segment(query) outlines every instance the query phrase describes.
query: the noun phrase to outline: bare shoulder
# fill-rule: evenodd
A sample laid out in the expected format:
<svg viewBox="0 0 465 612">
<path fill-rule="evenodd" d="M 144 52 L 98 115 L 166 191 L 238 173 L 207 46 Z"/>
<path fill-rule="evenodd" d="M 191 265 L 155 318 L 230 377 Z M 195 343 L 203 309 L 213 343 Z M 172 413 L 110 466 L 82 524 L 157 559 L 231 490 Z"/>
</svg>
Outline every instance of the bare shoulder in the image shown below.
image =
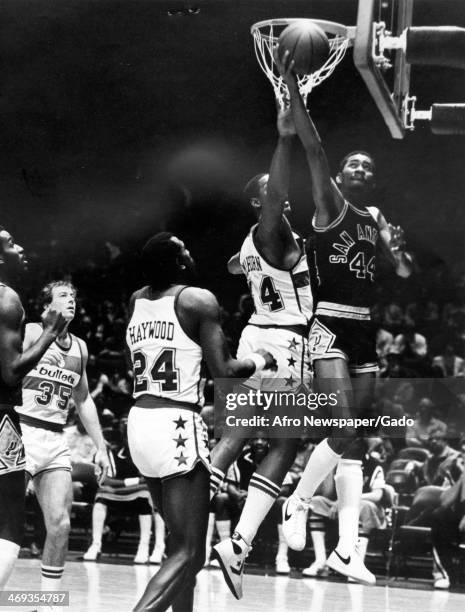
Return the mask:
<svg viewBox="0 0 465 612">
<path fill-rule="evenodd" d="M 74 339 L 77 341 L 81 350 L 82 355 L 85 360 L 87 360 L 88 356 L 88 348 L 86 342 L 81 338 L 73 334 Z"/>
<path fill-rule="evenodd" d="M 14 290 L 7 286 L 1 284 L 0 289 L 0 315 L 4 320 L 13 321 L 19 318 L 22 319 L 23 315 L 23 310 L 20 298 Z"/>
<path fill-rule="evenodd" d="M 194 313 L 198 315 L 213 315 L 217 313 L 219 309 L 219 306 L 216 298 L 213 293 L 208 290 L 197 287 L 188 287 L 179 294 L 178 305 L 186 311 Z"/>
</svg>

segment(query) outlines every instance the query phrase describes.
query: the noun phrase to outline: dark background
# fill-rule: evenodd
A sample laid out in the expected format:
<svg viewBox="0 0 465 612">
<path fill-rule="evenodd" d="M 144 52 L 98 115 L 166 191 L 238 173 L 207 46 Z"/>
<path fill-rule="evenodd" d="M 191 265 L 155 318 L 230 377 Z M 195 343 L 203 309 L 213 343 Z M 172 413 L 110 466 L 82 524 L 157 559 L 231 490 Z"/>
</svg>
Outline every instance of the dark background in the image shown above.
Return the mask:
<svg viewBox="0 0 465 612">
<path fill-rule="evenodd" d="M 357 0 L 282 1 L 200 0 L 191 3 L 180 0 L 71 1 L 67 0 L 2 0 L 1 9 L 0 53 L 2 142 L 1 153 L 1 221 L 26 247 L 72 263 L 93 256 L 107 240 L 128 252 L 159 228 L 174 229 L 183 236 L 197 258 L 204 283 L 218 291 L 226 281 L 225 260 L 238 248 L 252 219 L 239 194 L 246 179 L 268 166 L 276 139 L 274 101 L 271 87 L 257 64 L 249 31 L 253 22 L 272 17 L 316 17 L 355 25 Z M 433 136 L 424 122 L 401 142 L 393 140 L 357 72 L 350 51 L 333 76 L 313 92 L 308 103 L 335 172 L 340 158 L 349 150 L 363 148 L 375 154 L 379 171 L 377 201 L 389 219 L 403 225 L 423 267 L 447 266 L 453 275 L 462 271 L 465 218 L 465 136 Z M 418 97 L 417 108 L 428 108 L 432 102 L 465 102 L 465 72 L 451 68 L 413 68 L 412 90 Z M 465 6 L 461 0 L 415 0 L 414 25 L 465 25 Z M 313 209 L 303 155 L 296 145 L 291 192 L 296 228 L 307 232 Z"/>
</svg>

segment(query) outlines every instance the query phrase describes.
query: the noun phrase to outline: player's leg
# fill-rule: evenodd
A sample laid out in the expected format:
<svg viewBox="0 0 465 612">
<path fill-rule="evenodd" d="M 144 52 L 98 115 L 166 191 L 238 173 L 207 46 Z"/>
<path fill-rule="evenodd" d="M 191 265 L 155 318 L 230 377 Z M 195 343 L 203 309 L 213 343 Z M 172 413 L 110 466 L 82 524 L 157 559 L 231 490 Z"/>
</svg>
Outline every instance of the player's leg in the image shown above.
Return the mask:
<svg viewBox="0 0 465 612">
<path fill-rule="evenodd" d="M 279 495 L 284 477 L 294 461 L 299 441 L 295 439 L 270 439 L 270 450 L 250 479 L 247 497 L 239 521 L 231 538 L 220 543 L 213 548 L 213 555 L 219 562 L 226 581 L 236 599 L 242 598 L 242 577 L 245 560 L 251 548 L 251 544 L 260 526 L 277 499 Z"/>
<path fill-rule="evenodd" d="M 25 513 L 25 474 L 24 470 L 18 470 L 0 476 L 0 590 L 3 590 L 10 576 L 17 558 L 23 538 L 24 533 Z"/>
<path fill-rule="evenodd" d="M 49 591 L 60 589 L 68 545 L 72 499 L 72 483 L 70 470 L 56 469 L 54 470 L 41 472 L 34 477 L 34 485 L 43 514 L 47 533 L 42 558 L 42 574 L 41 589 Z"/>
<path fill-rule="evenodd" d="M 306 526 L 309 504 L 318 486 L 338 464 L 345 449 L 349 447 L 356 434 L 356 429 L 348 426 L 343 430 L 324 440 L 318 444 L 311 455 L 300 480 L 294 492 L 283 506 L 283 529 L 285 537 L 290 547 L 296 550 L 303 550 L 306 543 Z M 335 394 L 338 399 L 336 406 L 331 408 L 331 418 L 347 419 L 353 416 L 354 399 L 347 361 L 341 357 L 326 358 L 314 360 L 315 375 L 318 380 L 318 392 L 328 394 Z"/>
<path fill-rule="evenodd" d="M 84 561 L 96 561 L 101 553 L 102 541 L 105 522 L 108 508 L 106 504 L 96 501 L 94 504 L 92 511 L 92 542 L 89 548 L 83 556 Z"/>
<path fill-rule="evenodd" d="M 203 464 L 198 464 L 193 470 L 185 475 L 172 477 L 163 482 L 161 488 L 161 506 L 156 503 L 160 500 L 159 479 L 146 478 L 149 489 L 154 499 L 154 504 L 161 509 L 169 532 L 169 554 L 158 572 L 149 582 L 144 593 L 135 608 L 135 612 L 160 612 L 166 610 L 172 603 L 176 608 L 176 612 L 190 612 L 192 608 L 192 593 L 196 575 L 203 565 L 205 557 L 205 540 L 208 520 L 209 498 L 209 473 Z"/>
</svg>

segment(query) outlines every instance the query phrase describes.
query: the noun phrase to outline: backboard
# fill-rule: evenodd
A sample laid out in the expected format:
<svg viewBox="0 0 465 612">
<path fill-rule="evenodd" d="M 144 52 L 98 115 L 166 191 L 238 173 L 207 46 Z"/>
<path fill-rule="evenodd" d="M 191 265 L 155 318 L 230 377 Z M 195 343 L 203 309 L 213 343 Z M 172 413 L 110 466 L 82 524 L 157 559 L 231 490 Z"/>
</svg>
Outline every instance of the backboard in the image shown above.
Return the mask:
<svg viewBox="0 0 465 612">
<path fill-rule="evenodd" d="M 406 62 L 405 54 L 399 41 L 399 48 L 392 48 L 392 41 L 400 37 L 405 30 L 411 25 L 414 0 L 359 0 L 358 12 L 354 45 L 354 63 L 366 84 L 393 137 L 399 139 L 404 137 L 406 129 L 405 120 L 405 106 L 408 102 L 410 79 L 410 65 Z M 390 38 L 390 48 L 386 47 L 383 42 Z"/>
</svg>

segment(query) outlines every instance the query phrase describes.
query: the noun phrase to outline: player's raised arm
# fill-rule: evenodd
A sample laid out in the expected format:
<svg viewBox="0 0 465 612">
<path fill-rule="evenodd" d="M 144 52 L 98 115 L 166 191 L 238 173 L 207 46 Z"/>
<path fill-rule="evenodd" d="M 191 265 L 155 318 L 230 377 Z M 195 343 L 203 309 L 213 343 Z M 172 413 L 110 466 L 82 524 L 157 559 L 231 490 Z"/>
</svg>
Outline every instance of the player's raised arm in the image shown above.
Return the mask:
<svg viewBox="0 0 465 612">
<path fill-rule="evenodd" d="M 66 320 L 61 313 L 50 308 L 43 320 L 43 331 L 34 343 L 23 352 L 22 324 L 23 324 L 24 312 L 19 298 L 15 291 L 3 285 L 0 289 L 0 365 L 2 377 L 6 384 L 13 386 L 19 383 L 24 377 L 39 361 L 42 356 L 66 325 Z"/>
<path fill-rule="evenodd" d="M 344 201 L 343 196 L 331 178 L 329 164 L 317 130 L 311 119 L 300 94 L 296 76 L 292 69 L 294 64 L 290 59 L 289 51 L 285 53 L 281 62 L 275 47 L 274 58 L 279 71 L 287 86 L 296 130 L 305 150 L 312 180 L 312 191 L 317 213 L 316 221 L 318 225 L 324 226 L 330 223 L 338 214 L 342 208 Z"/>
<path fill-rule="evenodd" d="M 220 307 L 215 297 L 210 291 L 190 287 L 183 291 L 178 302 L 178 307 L 183 319 L 193 321 L 197 329 L 190 330 L 199 343 L 211 374 L 215 378 L 248 378 L 258 370 L 267 369 L 276 369 L 276 361 L 269 352 L 260 350 L 251 354 L 242 360 L 234 359 L 231 355 L 220 322 Z"/>
<path fill-rule="evenodd" d="M 394 267 L 397 275 L 403 278 L 408 278 L 411 274 L 413 270 L 413 256 L 405 249 L 406 245 L 403 231 L 399 226 L 395 227 L 387 222 L 380 210 L 375 207 L 367 207 L 370 212 L 377 222 L 379 228 L 380 244 L 383 252 Z"/>
</svg>

